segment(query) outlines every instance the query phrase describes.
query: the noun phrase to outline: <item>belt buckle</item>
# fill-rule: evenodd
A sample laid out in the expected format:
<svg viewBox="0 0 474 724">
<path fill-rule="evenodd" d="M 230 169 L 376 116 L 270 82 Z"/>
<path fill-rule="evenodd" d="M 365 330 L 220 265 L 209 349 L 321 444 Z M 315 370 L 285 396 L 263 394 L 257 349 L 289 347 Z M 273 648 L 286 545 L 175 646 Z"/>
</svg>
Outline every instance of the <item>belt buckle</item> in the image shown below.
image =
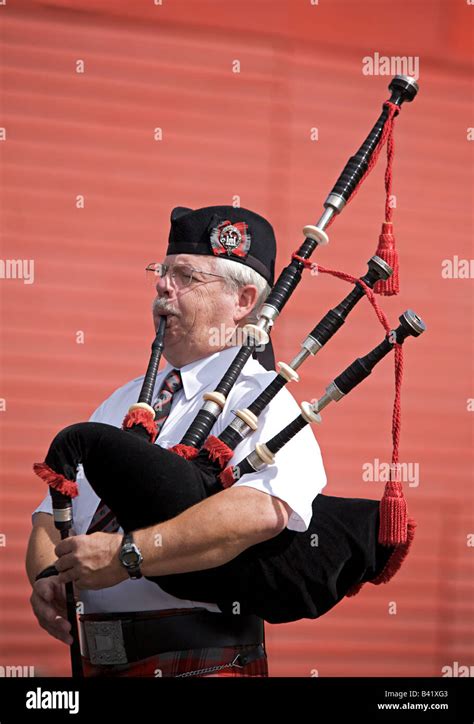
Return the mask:
<svg viewBox="0 0 474 724">
<path fill-rule="evenodd" d="M 124 664 L 128 663 L 127 653 L 125 647 L 121 620 L 114 621 L 84 621 L 84 628 L 88 649 L 88 657 L 91 663 L 95 665 L 105 665 Z"/>
</svg>

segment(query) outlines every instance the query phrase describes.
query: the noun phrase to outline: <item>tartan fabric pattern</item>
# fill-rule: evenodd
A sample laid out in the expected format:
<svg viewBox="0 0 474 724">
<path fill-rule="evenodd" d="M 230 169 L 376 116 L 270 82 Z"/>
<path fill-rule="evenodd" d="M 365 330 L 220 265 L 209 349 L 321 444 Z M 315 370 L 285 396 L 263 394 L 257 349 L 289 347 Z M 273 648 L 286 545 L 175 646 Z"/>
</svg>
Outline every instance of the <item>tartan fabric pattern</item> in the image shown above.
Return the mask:
<svg viewBox="0 0 474 724">
<path fill-rule="evenodd" d="M 155 412 L 155 422 L 159 433 L 170 412 L 173 398 L 175 392 L 182 388 L 182 382 L 180 372 L 174 368 L 168 374 L 163 382 L 162 386 L 153 405 Z M 97 532 L 104 532 L 113 533 L 118 531 L 120 527 L 113 513 L 103 500 L 101 500 L 92 519 L 86 534 L 91 534 Z"/>
<path fill-rule="evenodd" d="M 154 404 L 153 405 L 155 412 L 155 422 L 159 433 L 164 423 L 170 412 L 173 398 L 175 392 L 182 388 L 182 382 L 180 372 L 174 368 L 173 370 L 169 372 L 164 381 Z"/>
<path fill-rule="evenodd" d="M 93 665 L 86 658 L 82 657 L 84 677 L 139 677 L 164 678 L 180 676 L 189 672 L 226 664 L 232 662 L 238 653 L 249 651 L 255 649 L 255 646 L 241 646 L 199 649 L 176 651 L 161 653 L 138 662 L 122 665 Z M 215 672 L 196 674 L 188 678 L 243 677 L 268 677 L 268 670 L 267 655 L 240 668 L 225 668 Z"/>
<path fill-rule="evenodd" d="M 255 650 L 255 645 L 241 645 L 243 646 L 214 647 L 163 652 L 139 661 L 128 664 L 114 665 L 100 665 L 92 664 L 86 657 L 82 656 L 82 664 L 85 677 L 103 677 L 108 678 L 123 677 L 156 678 L 161 677 L 165 678 L 182 676 L 190 672 L 226 665 L 233 661 L 238 654 Z M 217 671 L 206 673 L 196 674 L 188 678 L 233 677 L 268 677 L 268 663 L 264 640 L 262 643 L 266 654 L 240 668 L 234 667 L 227 667 Z M 169 616 L 186 616 L 192 609 L 169 608 L 158 611 L 146 612 L 152 618 L 165 618 Z"/>
</svg>

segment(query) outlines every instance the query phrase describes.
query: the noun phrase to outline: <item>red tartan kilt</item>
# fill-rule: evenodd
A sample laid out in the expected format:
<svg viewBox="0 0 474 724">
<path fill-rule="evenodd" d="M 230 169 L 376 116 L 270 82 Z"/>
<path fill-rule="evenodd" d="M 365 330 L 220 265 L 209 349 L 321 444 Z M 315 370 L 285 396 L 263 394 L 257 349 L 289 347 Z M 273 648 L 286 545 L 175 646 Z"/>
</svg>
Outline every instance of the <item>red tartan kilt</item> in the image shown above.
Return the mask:
<svg viewBox="0 0 474 724">
<path fill-rule="evenodd" d="M 199 649 L 161 653 L 141 661 L 125 665 L 108 666 L 91 664 L 86 658 L 82 657 L 84 677 L 176 677 L 192 671 L 228 664 L 234 660 L 238 653 L 252 650 L 255 646 L 241 646 L 239 647 L 230 647 Z M 218 677 L 268 677 L 268 669 L 267 656 L 263 657 L 240 668 L 225 668 L 218 671 L 193 675 L 193 678 Z"/>
</svg>

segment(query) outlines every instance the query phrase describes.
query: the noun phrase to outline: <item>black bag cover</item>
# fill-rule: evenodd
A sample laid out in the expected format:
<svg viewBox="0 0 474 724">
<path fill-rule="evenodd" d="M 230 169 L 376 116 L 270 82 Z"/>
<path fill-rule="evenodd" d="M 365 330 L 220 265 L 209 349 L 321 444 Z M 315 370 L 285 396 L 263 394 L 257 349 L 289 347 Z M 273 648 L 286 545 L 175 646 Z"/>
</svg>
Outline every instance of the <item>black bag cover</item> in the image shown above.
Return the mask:
<svg viewBox="0 0 474 724">
<path fill-rule="evenodd" d="M 271 623 L 280 623 L 321 616 L 339 602 L 353 587 L 378 577 L 395 549 L 378 544 L 379 501 L 318 495 L 313 502 L 313 516 L 307 532 L 297 532 L 286 529 L 272 539 L 251 547 L 223 566 L 185 574 L 149 577 L 167 592 L 180 598 L 217 603 L 223 612 L 253 613 Z M 222 489 L 210 465 L 206 470 L 155 444 L 150 444 L 144 436 L 101 423 L 79 423 L 61 430 L 51 444 L 45 463 L 52 472 L 75 481 L 78 463 L 82 463 L 88 480 L 95 491 L 109 506 L 126 532 L 160 523 L 174 517 L 184 510 Z M 46 479 L 50 473 L 35 471 Z"/>
<path fill-rule="evenodd" d="M 379 522 L 379 500 L 341 498 L 319 494 L 313 502 L 313 515 L 307 532 L 297 532 L 286 529 L 273 538 L 250 548 L 225 565 L 205 571 L 151 578 L 166 591 L 178 597 L 217 603 L 223 612 L 253 613 L 272 623 L 282 623 L 307 618 L 317 618 L 329 610 L 345 597 L 353 586 L 372 580 L 382 572 L 394 549 L 380 545 L 377 541 Z"/>
</svg>

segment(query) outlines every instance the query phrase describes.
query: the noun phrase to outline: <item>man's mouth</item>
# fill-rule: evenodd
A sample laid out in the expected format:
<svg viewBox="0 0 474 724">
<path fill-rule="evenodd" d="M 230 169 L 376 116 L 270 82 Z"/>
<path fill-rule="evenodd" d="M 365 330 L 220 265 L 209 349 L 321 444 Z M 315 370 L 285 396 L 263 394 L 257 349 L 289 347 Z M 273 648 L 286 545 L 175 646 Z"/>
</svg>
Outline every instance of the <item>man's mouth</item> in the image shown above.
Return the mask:
<svg viewBox="0 0 474 724">
<path fill-rule="evenodd" d="M 174 313 L 168 310 L 162 310 L 158 311 L 157 309 L 155 316 L 155 323 L 158 324 L 159 318 L 159 317 L 163 316 L 166 317 L 166 328 L 168 328 L 169 327 L 171 323 L 173 318 L 177 317 L 178 316 Z"/>
<path fill-rule="evenodd" d="M 155 327 L 156 329 L 158 326 L 160 317 L 166 317 L 166 330 L 174 323 L 172 321 L 174 317 L 179 317 L 177 310 L 174 310 L 169 303 L 165 303 L 155 302 L 153 309 L 153 315 Z"/>
</svg>

